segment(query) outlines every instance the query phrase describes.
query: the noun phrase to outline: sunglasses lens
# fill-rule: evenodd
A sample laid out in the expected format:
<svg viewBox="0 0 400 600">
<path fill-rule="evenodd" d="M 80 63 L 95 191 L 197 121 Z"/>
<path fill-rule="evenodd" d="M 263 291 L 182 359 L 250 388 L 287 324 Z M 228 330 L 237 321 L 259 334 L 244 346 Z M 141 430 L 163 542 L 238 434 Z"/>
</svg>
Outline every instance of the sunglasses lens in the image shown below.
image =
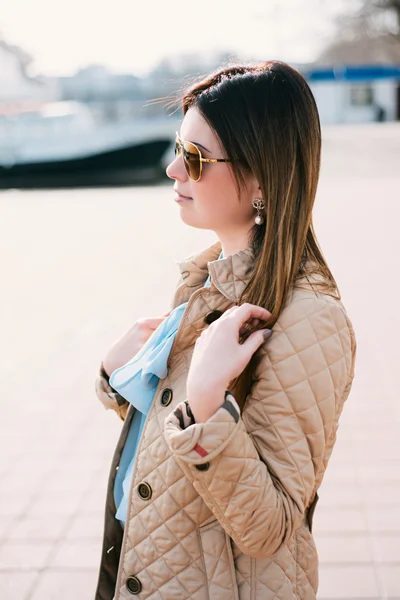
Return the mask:
<svg viewBox="0 0 400 600">
<path fill-rule="evenodd" d="M 183 149 L 183 154 L 185 167 L 188 174 L 191 179 L 195 180 L 199 180 L 201 162 L 200 161 L 200 155 L 197 147 L 189 142 L 184 142 Z"/>
<path fill-rule="evenodd" d="M 195 146 L 189 142 L 185 142 L 181 143 L 176 139 L 175 148 L 175 156 L 179 155 L 182 150 L 184 166 L 186 171 L 188 175 L 191 179 L 196 181 L 199 179 L 201 167 L 200 154 L 196 146 Z"/>
</svg>

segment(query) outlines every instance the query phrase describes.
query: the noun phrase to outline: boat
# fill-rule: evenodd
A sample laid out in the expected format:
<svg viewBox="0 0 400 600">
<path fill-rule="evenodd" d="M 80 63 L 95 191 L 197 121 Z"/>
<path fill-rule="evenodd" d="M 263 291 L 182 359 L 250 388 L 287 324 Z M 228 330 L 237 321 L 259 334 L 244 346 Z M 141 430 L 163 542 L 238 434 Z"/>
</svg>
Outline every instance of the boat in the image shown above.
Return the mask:
<svg viewBox="0 0 400 600">
<path fill-rule="evenodd" d="M 65 187 L 103 185 L 127 185 L 138 182 L 153 181 L 165 176 L 165 156 L 171 153 L 179 120 L 175 117 L 154 117 L 99 123 L 88 106 L 82 102 L 60 101 L 47 103 L 30 110 L 21 110 L 14 114 L 0 115 L 0 189 L 42 187 Z"/>
</svg>

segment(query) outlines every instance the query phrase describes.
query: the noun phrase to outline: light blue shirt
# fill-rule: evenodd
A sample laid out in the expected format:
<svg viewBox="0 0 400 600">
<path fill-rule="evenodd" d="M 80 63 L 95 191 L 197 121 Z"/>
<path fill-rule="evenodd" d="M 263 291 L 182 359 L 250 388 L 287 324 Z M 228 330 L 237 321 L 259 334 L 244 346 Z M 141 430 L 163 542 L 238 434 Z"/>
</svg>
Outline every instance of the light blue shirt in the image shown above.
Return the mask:
<svg viewBox="0 0 400 600">
<path fill-rule="evenodd" d="M 172 310 L 169 316 L 160 324 L 137 354 L 126 364 L 112 372 L 109 382 L 113 388 L 136 408 L 121 456 L 120 462 L 114 485 L 114 498 L 117 509 L 116 517 L 124 528 L 126 522 L 130 487 L 137 449 L 147 415 L 150 409 L 159 379 L 164 379 L 167 375 L 167 362 L 172 345 L 187 303 L 187 301 Z M 210 277 L 208 277 L 203 287 L 210 287 Z M 222 251 L 218 259 L 224 258 Z"/>
</svg>

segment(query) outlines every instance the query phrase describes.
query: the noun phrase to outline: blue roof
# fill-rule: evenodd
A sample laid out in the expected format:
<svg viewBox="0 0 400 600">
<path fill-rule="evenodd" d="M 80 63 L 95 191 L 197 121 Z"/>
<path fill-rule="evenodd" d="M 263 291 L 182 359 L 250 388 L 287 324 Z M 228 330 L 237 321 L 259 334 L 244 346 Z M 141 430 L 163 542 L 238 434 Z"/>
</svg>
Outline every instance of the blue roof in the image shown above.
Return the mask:
<svg viewBox="0 0 400 600">
<path fill-rule="evenodd" d="M 391 78 L 400 79 L 400 65 L 372 65 L 350 66 L 343 65 L 343 66 L 328 67 L 318 68 L 320 67 L 306 69 L 302 72 L 309 81 L 322 81 L 343 80 L 360 81 Z"/>
</svg>

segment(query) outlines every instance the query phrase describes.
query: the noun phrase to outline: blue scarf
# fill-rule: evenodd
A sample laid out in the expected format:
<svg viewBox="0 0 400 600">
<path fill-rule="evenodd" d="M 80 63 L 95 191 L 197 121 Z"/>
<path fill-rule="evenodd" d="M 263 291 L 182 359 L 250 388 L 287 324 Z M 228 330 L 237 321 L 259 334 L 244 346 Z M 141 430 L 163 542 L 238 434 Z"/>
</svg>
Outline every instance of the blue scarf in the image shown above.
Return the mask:
<svg viewBox="0 0 400 600">
<path fill-rule="evenodd" d="M 117 508 L 116 516 L 124 526 L 127 516 L 127 505 L 138 443 L 160 379 L 164 379 L 167 375 L 167 362 L 171 348 L 187 303 L 187 301 L 172 310 L 169 316 L 160 324 L 140 350 L 128 363 L 112 372 L 109 382 L 116 391 L 133 405 L 136 409 L 121 456 L 120 464 L 116 477 L 114 489 L 114 497 Z M 208 277 L 203 287 L 210 287 L 210 277 Z M 217 260 L 223 258 L 222 252 Z"/>
</svg>

